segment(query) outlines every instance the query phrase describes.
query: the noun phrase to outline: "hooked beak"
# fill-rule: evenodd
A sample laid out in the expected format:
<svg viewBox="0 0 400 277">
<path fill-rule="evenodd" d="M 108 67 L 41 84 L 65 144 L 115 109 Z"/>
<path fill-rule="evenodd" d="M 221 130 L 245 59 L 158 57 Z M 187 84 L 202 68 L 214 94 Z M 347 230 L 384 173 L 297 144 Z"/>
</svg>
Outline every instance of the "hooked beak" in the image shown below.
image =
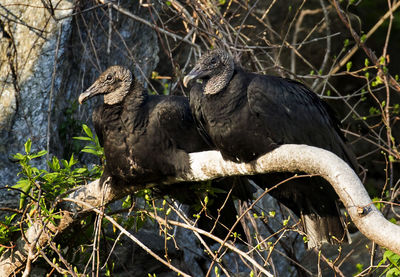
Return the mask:
<svg viewBox="0 0 400 277">
<path fill-rule="evenodd" d="M 79 99 L 78 97 L 78 102 L 81 104 L 88 99 L 92 97 L 97 94 L 98 94 L 98 91 L 96 83 L 94 83 L 94 84 L 87 89 L 87 90 L 80 94 Z"/>
<path fill-rule="evenodd" d="M 199 78 L 203 75 L 201 70 L 199 70 L 195 67 L 184 77 L 183 82 L 183 84 L 186 88 L 190 80 Z"/>
<path fill-rule="evenodd" d="M 187 86 L 190 80 L 195 79 L 197 76 L 197 74 L 192 74 L 190 73 L 184 77 L 183 82 L 184 87 L 188 87 Z"/>
</svg>

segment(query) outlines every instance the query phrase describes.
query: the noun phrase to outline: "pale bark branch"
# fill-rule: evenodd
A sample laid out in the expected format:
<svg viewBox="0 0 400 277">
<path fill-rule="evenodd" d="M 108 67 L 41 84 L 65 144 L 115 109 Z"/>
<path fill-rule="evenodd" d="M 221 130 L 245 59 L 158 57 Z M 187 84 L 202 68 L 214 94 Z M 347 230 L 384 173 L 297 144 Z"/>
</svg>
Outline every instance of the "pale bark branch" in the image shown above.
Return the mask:
<svg viewBox="0 0 400 277">
<path fill-rule="evenodd" d="M 218 151 L 209 151 L 190 154 L 192 173 L 180 178 L 170 178 L 162 184 L 171 184 L 183 181 L 192 181 L 209 180 L 224 176 L 239 175 L 250 175 L 273 172 L 302 172 L 321 175 L 333 186 L 358 229 L 367 237 L 381 246 L 400 255 L 400 226 L 394 224 L 385 219 L 381 213 L 377 210 L 361 182 L 352 169 L 342 160 L 334 154 L 328 151 L 314 147 L 303 145 L 284 145 L 254 161 L 248 164 L 225 161 Z M 99 186 L 99 179 L 79 188 L 68 196 L 77 203 L 81 201 L 86 203 L 90 206 L 99 207 L 101 203 L 108 204 L 144 187 L 153 185 L 145 185 L 141 187 L 119 188 L 112 188 L 106 185 L 102 187 Z M 17 247 L 11 250 L 7 250 L 0 258 L 0 276 L 9 276 L 19 267 L 24 265 L 30 246 L 21 239 L 17 243 Z M 71 204 L 67 209 L 73 212 L 63 212 L 63 217 L 59 226 L 47 226 L 48 229 L 62 233 L 75 219 L 74 214 L 80 210 L 84 210 L 86 205 Z M 41 228 L 35 225 L 26 232 L 27 241 L 33 242 Z M 43 231 L 37 245 L 42 246 L 51 238 Z"/>
<path fill-rule="evenodd" d="M 305 145 L 283 145 L 277 149 L 261 157 L 255 161 L 247 164 L 239 164 L 223 160 L 219 152 L 213 151 L 194 153 L 190 154 L 192 161 L 192 174 L 184 179 L 189 181 L 205 180 L 232 175 L 250 175 L 273 172 L 302 172 L 319 175 L 326 179 L 333 187 L 336 191 L 357 228 L 367 237 L 379 245 L 388 249 L 400 255 L 400 226 L 392 223 L 385 219 L 381 213 L 374 205 L 372 201 L 360 180 L 353 170 L 342 160 L 334 154 L 328 151 L 314 147 Z"/>
</svg>

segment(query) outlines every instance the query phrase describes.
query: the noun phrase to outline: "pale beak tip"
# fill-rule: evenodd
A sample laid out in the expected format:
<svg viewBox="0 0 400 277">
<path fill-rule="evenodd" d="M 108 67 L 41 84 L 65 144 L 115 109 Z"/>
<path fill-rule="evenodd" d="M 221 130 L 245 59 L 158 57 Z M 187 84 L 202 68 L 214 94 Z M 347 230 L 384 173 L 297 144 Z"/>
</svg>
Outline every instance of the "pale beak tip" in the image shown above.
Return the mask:
<svg viewBox="0 0 400 277">
<path fill-rule="evenodd" d="M 79 104 L 82 105 L 82 103 L 83 103 L 85 99 L 83 94 L 81 94 L 78 99 Z"/>
<path fill-rule="evenodd" d="M 185 88 L 186 86 L 187 88 L 189 81 L 194 77 L 190 75 L 186 75 L 183 80 L 183 84 Z"/>
<path fill-rule="evenodd" d="M 80 94 L 78 100 L 78 101 L 81 106 L 83 102 L 84 102 L 90 97 L 91 93 L 86 90 L 86 91 Z"/>
</svg>

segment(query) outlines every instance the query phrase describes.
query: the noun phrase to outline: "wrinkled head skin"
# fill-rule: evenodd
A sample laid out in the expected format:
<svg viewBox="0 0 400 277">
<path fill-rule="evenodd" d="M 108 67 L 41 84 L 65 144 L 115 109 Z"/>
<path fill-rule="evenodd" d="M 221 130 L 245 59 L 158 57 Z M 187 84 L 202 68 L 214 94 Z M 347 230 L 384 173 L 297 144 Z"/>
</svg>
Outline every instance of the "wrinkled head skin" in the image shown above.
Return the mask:
<svg viewBox="0 0 400 277">
<path fill-rule="evenodd" d="M 78 100 L 80 104 L 81 104 L 88 99 L 94 96 L 104 94 L 104 103 L 111 105 L 115 104 L 120 103 L 129 92 L 131 85 L 133 81 L 133 76 L 129 69 L 125 67 L 121 66 L 111 66 L 99 76 L 97 80 L 84 92 L 80 95 Z"/>
<path fill-rule="evenodd" d="M 196 64 L 192 70 L 183 78 L 183 83 L 186 88 L 190 80 L 203 79 L 205 80 L 210 79 L 213 77 L 218 77 L 228 73 L 233 72 L 234 63 L 233 59 L 228 52 L 221 49 L 217 49 L 208 52 L 201 57 Z"/>
</svg>

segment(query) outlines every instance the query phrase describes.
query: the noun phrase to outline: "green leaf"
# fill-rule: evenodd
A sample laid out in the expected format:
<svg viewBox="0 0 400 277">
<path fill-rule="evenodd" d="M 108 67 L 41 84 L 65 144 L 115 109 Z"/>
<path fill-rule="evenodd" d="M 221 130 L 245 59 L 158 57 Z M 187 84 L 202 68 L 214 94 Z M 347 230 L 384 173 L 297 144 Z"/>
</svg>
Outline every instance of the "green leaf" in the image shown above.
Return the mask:
<svg viewBox="0 0 400 277">
<path fill-rule="evenodd" d="M 362 265 L 364 264 L 357 263 L 356 266 L 357 272 L 360 273 L 362 272 L 364 266 Z"/>
<path fill-rule="evenodd" d="M 207 205 L 209 201 L 209 200 L 208 196 L 205 196 L 204 201 L 205 205 L 207 206 Z"/>
<path fill-rule="evenodd" d="M 45 155 L 48 153 L 46 150 L 42 150 L 40 151 L 35 154 L 30 155 L 31 159 L 37 158 Z"/>
<path fill-rule="evenodd" d="M 378 76 L 376 76 L 376 85 L 382 84 L 383 83 L 382 79 Z"/>
<path fill-rule="evenodd" d="M 73 152 L 69 161 L 68 166 L 71 167 L 77 163 L 79 161 L 74 159 L 74 155 Z"/>
<path fill-rule="evenodd" d="M 95 142 L 96 146 L 100 147 L 100 143 L 97 135 L 95 137 Z"/>
<path fill-rule="evenodd" d="M 219 268 L 216 266 L 215 265 L 214 271 L 216 276 L 219 276 Z"/>
<path fill-rule="evenodd" d="M 62 165 L 63 163 L 64 168 L 68 169 L 69 167 L 69 165 L 67 161 L 63 159 L 61 161 Z"/>
<path fill-rule="evenodd" d="M 275 217 L 276 213 L 275 211 L 269 211 L 269 214 L 271 217 Z"/>
<path fill-rule="evenodd" d="M 25 157 L 23 154 L 19 153 L 15 154 L 12 156 L 12 157 L 17 160 L 23 160 Z"/>
<path fill-rule="evenodd" d="M 50 184 L 51 184 L 59 177 L 59 173 L 57 172 L 51 172 L 53 173 L 48 173 L 43 176 L 43 179 Z"/>
<path fill-rule="evenodd" d="M 346 65 L 347 72 L 349 72 L 352 66 L 352 62 L 350 60 Z"/>
<path fill-rule="evenodd" d="M 87 135 L 88 137 L 93 138 L 93 135 L 91 129 L 85 124 L 82 125 L 84 131 Z"/>
<path fill-rule="evenodd" d="M 373 200 L 373 202 L 377 202 L 378 203 L 374 203 L 374 204 L 378 210 L 381 210 L 383 208 L 383 204 L 378 201 L 381 201 L 381 199 L 377 197 L 375 197 L 371 200 Z"/>
<path fill-rule="evenodd" d="M 92 141 L 92 139 L 88 137 L 84 137 L 78 136 L 80 137 L 73 137 L 73 139 L 80 140 L 88 141 Z"/>
<path fill-rule="evenodd" d="M 31 139 L 28 139 L 24 145 L 25 146 L 25 150 L 26 154 L 29 154 L 31 150 L 31 147 L 32 143 Z"/>
<path fill-rule="evenodd" d="M 387 270 L 386 277 L 399 277 L 400 275 L 400 270 L 396 268 L 391 268 L 388 272 Z"/>
<path fill-rule="evenodd" d="M 19 209 L 22 209 L 24 206 L 25 201 L 27 196 L 26 195 L 30 190 L 32 186 L 31 182 L 29 180 L 25 179 L 22 179 L 18 181 L 16 185 L 12 186 L 15 188 L 19 188 L 24 192 L 20 194 Z"/>
<path fill-rule="evenodd" d="M 290 215 L 288 218 L 283 221 L 283 226 L 285 226 L 289 223 L 290 219 Z"/>
<path fill-rule="evenodd" d="M 11 187 L 14 188 L 20 189 L 25 192 L 27 192 L 31 186 L 31 184 L 29 180 L 27 179 L 20 179 L 16 184 Z"/>
<path fill-rule="evenodd" d="M 78 174 L 82 174 L 88 171 L 87 168 L 78 168 L 73 171 Z"/>
<path fill-rule="evenodd" d="M 380 114 L 380 112 L 377 108 L 373 107 L 370 107 L 369 112 L 370 115 L 373 115 Z"/>
<path fill-rule="evenodd" d="M 379 60 L 380 61 L 380 65 L 384 65 L 386 60 L 385 61 L 385 57 L 381 56 Z"/>
<path fill-rule="evenodd" d="M 92 148 L 85 147 L 85 148 L 80 151 L 83 152 L 93 154 L 97 156 L 98 156 L 102 153 L 98 153 L 100 152 Z"/>
<path fill-rule="evenodd" d="M 132 202 L 131 200 L 131 196 L 127 196 L 123 202 L 122 203 L 122 207 L 124 208 L 128 208 L 130 207 Z"/>
<path fill-rule="evenodd" d="M 52 170 L 56 171 L 60 170 L 60 166 L 59 161 L 57 157 L 53 156 L 51 168 Z"/>
<path fill-rule="evenodd" d="M 400 256 L 396 254 L 389 250 L 384 253 L 384 258 L 386 257 L 389 261 L 395 265 L 399 265 L 400 257 Z"/>
</svg>

